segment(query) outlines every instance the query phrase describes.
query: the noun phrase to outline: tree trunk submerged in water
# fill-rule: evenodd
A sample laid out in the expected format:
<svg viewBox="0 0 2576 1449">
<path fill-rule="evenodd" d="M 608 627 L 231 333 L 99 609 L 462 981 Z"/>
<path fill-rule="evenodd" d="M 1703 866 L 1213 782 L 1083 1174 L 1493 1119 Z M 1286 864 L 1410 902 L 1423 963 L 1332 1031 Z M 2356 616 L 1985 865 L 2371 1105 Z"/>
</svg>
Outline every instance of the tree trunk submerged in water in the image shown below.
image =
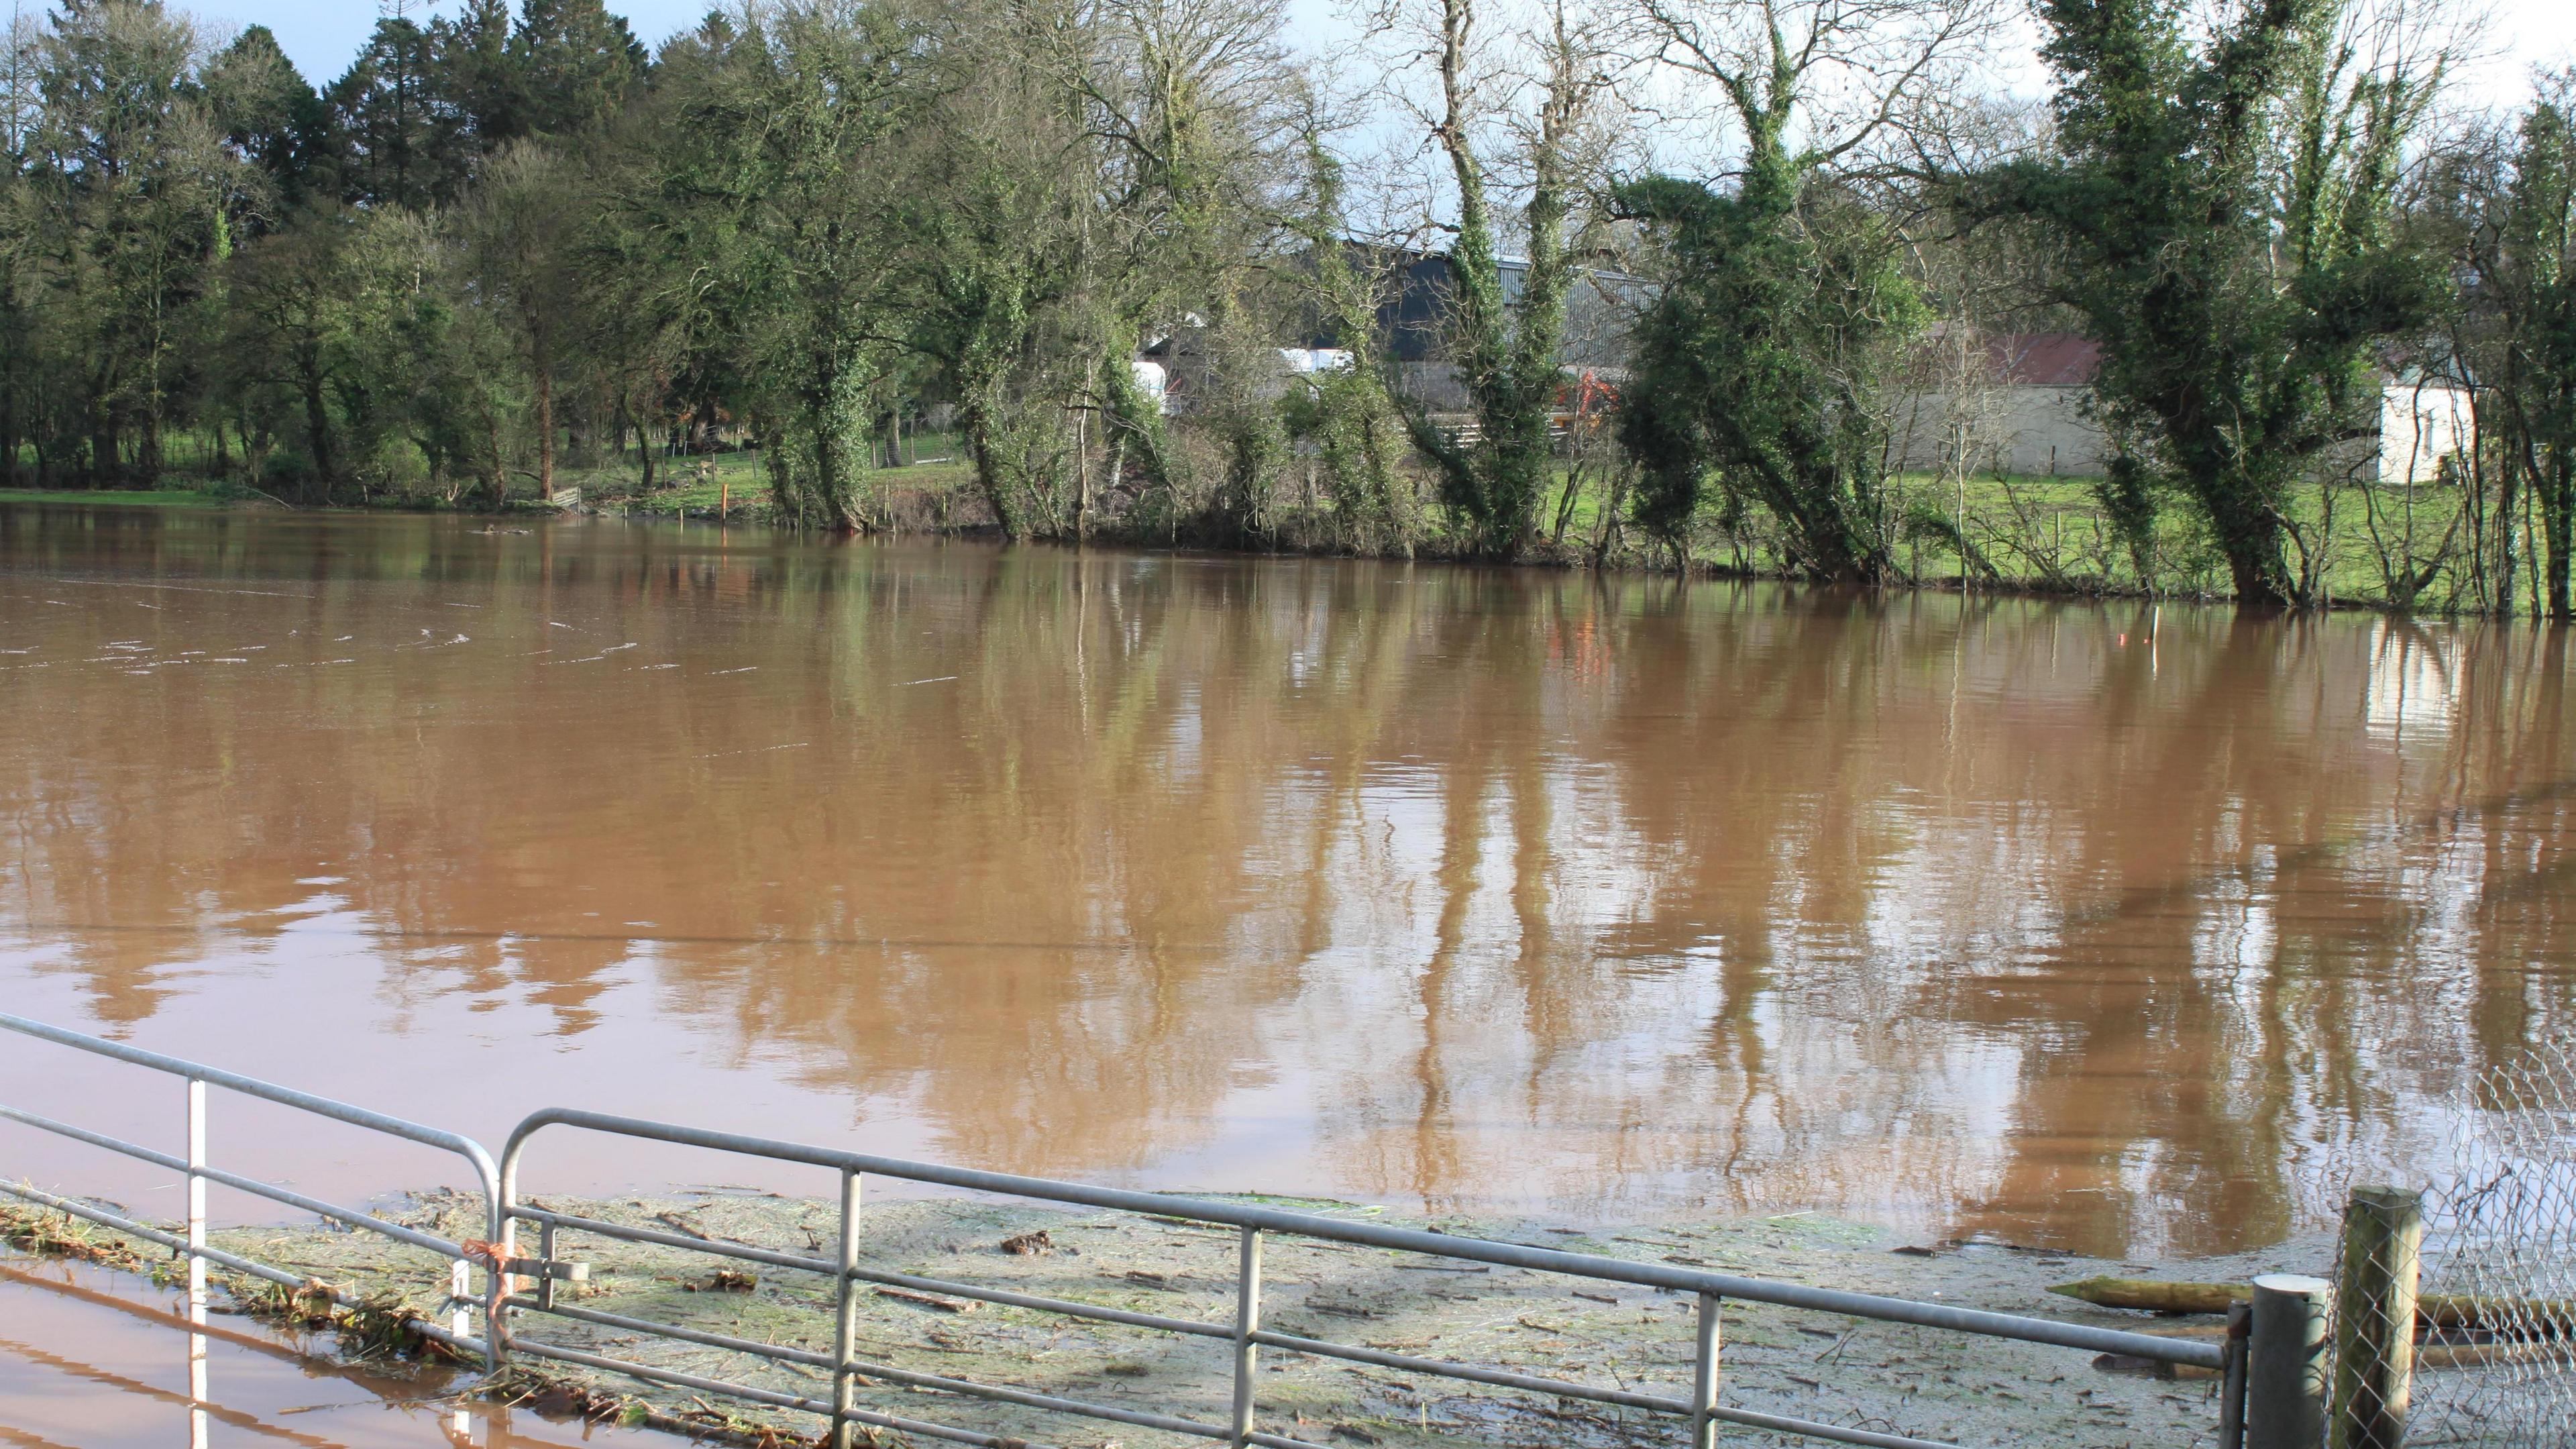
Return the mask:
<svg viewBox="0 0 2576 1449">
<path fill-rule="evenodd" d="M 995 433 L 998 424 L 996 403 L 990 394 L 993 385 L 985 382 L 962 389 L 965 395 L 959 411 L 959 422 L 979 484 L 994 515 L 997 526 L 1007 540 L 1018 541 L 1025 533 L 1025 520 L 1011 504 Z"/>
<path fill-rule="evenodd" d="M 2542 486 L 2545 536 L 2548 552 L 2546 594 L 2548 617 L 2565 624 L 2571 616 L 2571 547 L 2576 547 L 2576 459 L 2562 453 L 2552 459 L 2551 473 Z"/>
<path fill-rule="evenodd" d="M 2226 560 L 2237 604 L 2243 609 L 2265 612 L 2301 606 L 2309 602 L 2291 577 L 2285 552 L 2287 529 L 2279 511 L 2269 501 L 2261 484 L 2232 468 L 2214 468 L 2205 475 L 2186 479 L 2186 486 L 2196 499 Z"/>
<path fill-rule="evenodd" d="M 317 356 L 307 356 L 299 359 L 300 380 L 309 448 L 322 498 L 329 499 L 337 480 L 329 435 L 329 413 L 323 386 L 322 370 Z"/>
<path fill-rule="evenodd" d="M 2225 537 L 2220 540 L 2227 555 L 2236 602 L 2241 609 L 2267 612 L 2285 609 L 2299 602 L 2285 585 L 2276 530 L 2270 547 Z"/>
<path fill-rule="evenodd" d="M 865 531 L 865 522 L 856 509 L 844 472 L 844 461 L 834 417 L 826 411 L 817 415 L 815 433 L 816 483 L 835 532 L 846 535 Z"/>
<path fill-rule="evenodd" d="M 550 500 L 554 493 L 555 443 L 554 399 L 552 368 L 540 365 L 536 370 L 538 449 L 538 483 L 541 500 Z"/>
</svg>

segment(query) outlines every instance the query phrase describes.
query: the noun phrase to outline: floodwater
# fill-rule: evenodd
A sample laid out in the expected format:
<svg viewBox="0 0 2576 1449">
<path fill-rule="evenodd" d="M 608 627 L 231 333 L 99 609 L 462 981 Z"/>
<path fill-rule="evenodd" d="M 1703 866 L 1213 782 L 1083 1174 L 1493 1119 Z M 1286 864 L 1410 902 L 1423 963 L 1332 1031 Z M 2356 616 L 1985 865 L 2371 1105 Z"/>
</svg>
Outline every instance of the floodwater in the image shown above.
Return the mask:
<svg viewBox="0 0 2576 1449">
<path fill-rule="evenodd" d="M 595 1425 L 549 1423 L 534 1414 L 448 1393 L 472 1388 L 470 1378 L 404 1378 L 332 1361 L 330 1339 L 280 1335 L 246 1319 L 212 1313 L 191 1321 L 184 1295 L 145 1288 L 129 1276 L 57 1261 L 31 1261 L 0 1250 L 0 1445 L 13 1449 L 198 1449 L 258 1443 L 316 1449 L 572 1449 L 583 1444 L 635 1449 L 678 1444 L 676 1439 Z"/>
<path fill-rule="evenodd" d="M 2565 634 L 2345 617 L 2241 622 L 2228 610 L 1855 593 L 1444 567 L 802 540 L 713 527 L 0 505 L 0 1006 L 499 1139 L 538 1105 L 592 1107 L 966 1165 L 1168 1188 L 1324 1195 L 1561 1221 L 1637 1221 L 1808 1209 L 2112 1255 L 2235 1250 L 2280 1241 L 2353 1173 L 2440 1160 L 2483 1067 L 2570 1025 L 2576 736 Z M 329 1193 L 464 1180 L 450 1159 L 336 1128 L 308 1129 L 217 1094 L 214 1160 Z M 172 1146 L 176 1082 L 0 1037 L 0 1098 Z M 542 1139 L 528 1173 L 537 1190 L 818 1180 L 566 1134 Z M 20 1128 L 0 1126 L 0 1174 L 102 1192 L 166 1217 L 172 1189 Z"/>
</svg>

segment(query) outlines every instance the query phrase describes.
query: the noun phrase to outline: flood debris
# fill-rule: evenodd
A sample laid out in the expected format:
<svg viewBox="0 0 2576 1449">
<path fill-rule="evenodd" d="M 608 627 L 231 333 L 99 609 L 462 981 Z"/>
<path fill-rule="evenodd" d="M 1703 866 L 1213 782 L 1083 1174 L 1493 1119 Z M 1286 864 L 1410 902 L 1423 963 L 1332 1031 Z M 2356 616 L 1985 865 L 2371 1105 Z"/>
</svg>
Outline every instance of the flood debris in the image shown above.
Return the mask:
<svg viewBox="0 0 2576 1449">
<path fill-rule="evenodd" d="M 982 1306 L 979 1302 L 914 1291 L 898 1287 L 882 1286 L 875 1290 L 877 1296 L 891 1299 L 916 1306 L 953 1314 L 972 1313 Z"/>
<path fill-rule="evenodd" d="M 0 1201 L 0 1241 L 28 1254 L 69 1259 L 148 1276 L 159 1282 L 166 1278 L 162 1263 L 148 1259 L 132 1245 L 109 1230 L 67 1214 L 44 1211 Z"/>
</svg>

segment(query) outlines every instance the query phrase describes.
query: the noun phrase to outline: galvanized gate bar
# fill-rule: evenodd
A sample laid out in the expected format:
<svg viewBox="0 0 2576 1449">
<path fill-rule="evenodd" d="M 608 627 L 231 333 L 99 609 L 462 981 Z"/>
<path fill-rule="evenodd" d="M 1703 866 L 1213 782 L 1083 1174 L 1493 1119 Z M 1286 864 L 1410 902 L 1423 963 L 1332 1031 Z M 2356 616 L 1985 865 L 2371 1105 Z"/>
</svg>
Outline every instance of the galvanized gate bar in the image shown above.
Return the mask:
<svg viewBox="0 0 2576 1449">
<path fill-rule="evenodd" d="M 1254 1334 L 1254 1341 L 1265 1346 L 1394 1369 L 1494 1385 L 1560 1398 L 1574 1399 L 1690 1417 L 1696 1433 L 1704 1435 L 1703 1423 L 1729 1422 L 1853 1444 L 1888 1446 L 1892 1449 L 1959 1449 L 1954 1444 L 1720 1406 L 1715 1401 L 1713 1388 L 1704 1396 L 1704 1416 L 1700 1403 L 1624 1390 L 1601 1389 L 1582 1384 L 1287 1335 L 1263 1332 Z"/>
<path fill-rule="evenodd" d="M 940 1166 L 571 1109 L 545 1109 L 526 1118 L 512 1134 L 501 1163 L 501 1197 L 515 1211 L 515 1166 L 530 1136 L 547 1126 L 560 1125 L 979 1191 L 1226 1225 L 1720 1297 L 2207 1368 L 2224 1368 L 2221 1345 L 1627 1260 L 1327 1218 L 1255 1206 Z"/>
<path fill-rule="evenodd" d="M 488 1150 L 465 1136 L 217 1068 L 136 1048 L 0 1011 L 0 1028 L 212 1085 L 431 1146 L 440 1147 L 468 1158 L 488 1186 L 498 1177 Z"/>
<path fill-rule="evenodd" d="M 876 1366 L 864 1371 L 892 1382 L 1218 1439 L 1235 1446 L 1296 1446 L 1303 1442 L 1254 1430 L 1256 1348 L 1267 1347 L 1462 1381 L 1672 1415 L 1688 1420 L 1693 1446 L 1709 1449 L 1718 1423 L 1885 1449 L 1956 1449 L 1939 1441 L 1726 1407 L 1718 1403 L 1719 1311 L 1728 1295 L 1813 1310 L 2102 1351 L 2129 1351 L 2164 1362 L 2217 1361 L 2224 1350 L 2186 1341 L 1700 1272 L 1540 1248 L 1350 1222 L 1251 1206 L 946 1167 L 569 1109 L 534 1113 L 513 1132 L 500 1161 L 504 1217 L 573 1226 L 568 1215 L 517 1205 L 518 1169 L 531 1137 L 552 1125 L 832 1168 L 847 1182 L 866 1173 L 974 1191 L 1237 1227 L 1240 1244 L 1236 1323 L 1228 1327 L 1041 1299 L 936 1278 L 878 1273 L 858 1266 L 846 1243 L 842 1263 L 581 1218 L 578 1227 L 601 1236 L 769 1263 L 835 1277 L 845 1297 L 852 1282 L 896 1280 L 914 1288 L 1234 1341 L 1236 1348 L 1231 1423 L 1217 1426 Z M 1691 1292 L 1698 1298 L 1697 1357 L 1690 1400 L 1618 1390 L 1266 1331 L 1259 1326 L 1260 1244 L 1269 1232 Z M 600 1314 L 557 1309 L 564 1316 L 636 1332 L 655 1332 L 758 1356 L 836 1368 L 849 1360 Z M 540 1303 L 512 1297 L 504 1307 L 543 1309 Z"/>
<path fill-rule="evenodd" d="M 1254 1343 L 1286 1351 L 1516 1389 L 1557 1398 L 1573 1399 L 1684 1416 L 1691 1414 L 1692 1406 L 1682 1399 L 1627 1390 L 1600 1388 L 1572 1381 L 1524 1374 L 1293 1335 L 1262 1331 L 1251 1335 Z"/>
<path fill-rule="evenodd" d="M 0 1028 L 181 1077 L 187 1086 L 187 1152 L 170 1154 L 5 1105 L 0 1117 L 183 1174 L 189 1194 L 184 1235 L 149 1226 L 86 1202 L 0 1181 L 0 1192 L 175 1250 L 191 1265 L 191 1304 L 200 1303 L 206 1263 L 354 1306 L 339 1290 L 206 1244 L 205 1184 L 217 1183 L 448 1258 L 453 1324 L 416 1323 L 425 1336 L 499 1365 L 513 1348 L 509 1314 L 514 1308 L 825 1371 L 831 1375 L 831 1402 L 626 1361 L 531 1339 L 516 1342 L 529 1355 L 817 1415 L 830 1421 L 835 1449 L 850 1449 L 852 1429 L 867 1426 L 993 1449 L 1045 1449 L 1045 1445 L 861 1408 L 853 1392 L 862 1376 L 904 1387 L 1183 1434 L 1244 1449 L 1325 1449 L 1309 1442 L 1255 1428 L 1261 1347 L 1679 1417 L 1695 1449 L 1713 1449 L 1718 1424 L 1886 1449 L 1956 1449 L 1936 1441 L 1729 1407 L 1719 1403 L 1720 1312 L 1724 1298 L 2198 1367 L 2241 1369 L 2241 1344 L 2213 1344 L 1305 1214 L 1258 1206 L 955 1168 L 569 1109 L 545 1109 L 519 1123 L 498 1162 L 472 1139 L 267 1082 L 0 1013 Z M 1269 1233 L 1695 1295 L 1697 1352 L 1687 1399 L 1612 1389 L 1272 1332 L 1262 1327 L 1263 1242 Z M 1236 1301 L 1231 1323 L 1170 1317 L 862 1266 L 861 1183 L 867 1173 L 938 1186 L 1232 1228 L 1238 1237 Z M 867 1282 L 1231 1344 L 1231 1409 L 1223 1425 L 898 1368 L 857 1357 L 857 1290 Z M 554 1125 L 830 1168 L 840 1176 L 839 1243 L 830 1259 L 605 1222 L 517 1202 L 518 1166 L 532 1135 Z M 208 1084 L 458 1154 L 474 1167 L 485 1193 L 487 1244 L 462 1244 L 208 1164 L 204 1145 Z M 557 1299 L 555 1279 L 580 1274 L 558 1261 L 562 1230 L 811 1272 L 834 1282 L 834 1330 L 829 1354 L 580 1308 Z M 467 1334 L 468 1264 L 485 1268 L 485 1338 Z M 540 1258 L 524 1261 L 509 1246 L 520 1221 L 539 1225 Z M 515 1291 L 520 1275 L 534 1274 L 535 1294 Z"/>
<path fill-rule="evenodd" d="M 679 1341 L 775 1361 L 826 1370 L 835 1368 L 836 1354 L 774 1344 L 566 1304 L 545 1307 L 540 1299 L 516 1293 L 504 1301 L 507 1308 L 540 1311 L 565 1319 L 623 1331 L 645 1332 Z"/>
<path fill-rule="evenodd" d="M 1713 1422 L 1719 1395 L 1721 1331 L 1720 1320 L 1722 1299 L 1715 1294 L 1701 1293 L 1697 1301 L 1694 1383 L 1690 1411 L 1692 1416 L 1691 1449 L 1711 1449 L 1715 1441 Z"/>
<path fill-rule="evenodd" d="M 185 1158 L 86 1130 L 34 1113 L 0 1105 L 0 1120 L 10 1120 L 184 1174 L 189 1180 L 188 1221 L 202 1228 L 205 1216 L 204 1183 L 213 1182 L 293 1207 L 452 1258 L 464 1256 L 460 1244 L 367 1214 L 205 1164 L 202 1121 L 191 1132 L 191 1151 Z"/>
<path fill-rule="evenodd" d="M 1229 1430 L 1209 1423 L 915 1371 L 853 1356 L 850 1363 L 859 1374 L 896 1384 L 1214 1439 L 1229 1439 Z M 744 1339 L 606 1312 L 562 1305 L 542 1310 L 535 1299 L 516 1295 L 504 1301 L 507 1308 L 543 1311 L 562 1318 L 625 1331 L 647 1333 L 753 1357 L 829 1370 L 834 1369 L 837 1355 Z M 514 1336 L 514 1346 L 534 1347 L 537 1341 Z"/>
<path fill-rule="evenodd" d="M 1882 1449 L 1960 1449 L 1955 1444 L 1752 1411 L 1721 1407 L 1711 1410 L 1711 1418 L 1728 1423 L 1780 1433 Z"/>
<path fill-rule="evenodd" d="M 856 1289 L 863 1180 L 860 1174 L 845 1169 L 841 1175 L 839 1213 L 838 1260 L 836 1271 L 836 1315 L 833 1372 L 832 1449 L 851 1449 L 851 1412 L 855 1407 L 855 1352 L 858 1310 Z"/>
<path fill-rule="evenodd" d="M 482 1341 L 469 1337 L 462 1308 L 471 1305 L 467 1247 L 368 1214 L 207 1164 L 207 1086 L 215 1087 L 456 1154 L 473 1169 L 483 1198 L 486 1240 L 498 1242 L 505 1236 L 497 1167 L 490 1153 L 472 1138 L 248 1076 L 0 1012 L 0 1029 L 178 1077 L 186 1083 L 185 1156 L 169 1154 L 2 1104 L 0 1117 L 186 1175 L 185 1236 L 169 1234 L 102 1210 L 26 1187 L 0 1183 L 0 1191 L 172 1248 L 190 1263 L 188 1289 L 192 1304 L 204 1301 L 204 1264 L 210 1262 L 300 1291 L 317 1286 L 301 1277 L 207 1246 L 205 1188 L 210 1181 L 438 1254 L 450 1260 L 449 1303 L 459 1310 L 448 1327 L 419 1323 L 422 1333 L 451 1347 L 471 1349 L 495 1369 L 506 1344 L 496 1324 L 507 1275 L 487 1269 L 483 1309 L 487 1331 Z M 332 1301 L 353 1308 L 359 1302 L 332 1291 Z"/>
<path fill-rule="evenodd" d="M 175 1255 L 191 1253 L 188 1239 L 85 1203 L 20 1184 L 0 1181 L 0 1192 L 171 1249 Z M 207 1262 L 296 1291 L 322 1290 L 343 1307 L 358 1307 L 364 1300 L 342 1293 L 330 1285 L 209 1246 L 202 1246 L 192 1250 Z M 420 1332 L 445 1345 L 483 1355 L 487 1346 L 482 1339 L 441 1328 L 424 1320 L 414 1325 Z"/>
<path fill-rule="evenodd" d="M 850 1271 L 860 1281 L 979 1300 L 985 1302 L 1162 1331 L 1231 1340 L 1236 1331 L 1228 1324 L 1176 1318 L 858 1266 Z M 835 1265 L 824 1259 L 624 1225 L 550 1210 L 520 1206 L 509 1209 L 513 1219 L 586 1232 L 614 1239 L 682 1249 L 831 1277 Z"/>
<path fill-rule="evenodd" d="M 1262 1266 L 1262 1235 L 1258 1229 L 1247 1227 L 1240 1232 L 1230 1442 L 1237 1449 L 1245 1449 L 1252 1434 L 1255 1397 Z"/>
<path fill-rule="evenodd" d="M 192 1325 L 203 1326 L 208 1306 L 206 1264 L 202 1254 L 207 1245 L 206 1148 L 207 1105 L 205 1081 L 192 1075 L 185 1082 L 186 1259 L 185 1304 Z M 191 1449 L 204 1449 L 209 1438 L 205 1406 L 211 1399 L 208 1344 L 202 1336 L 192 1334 L 189 1344 L 191 1415 Z"/>
<path fill-rule="evenodd" d="M 531 1341 L 517 1346 L 530 1356 L 594 1368 L 634 1378 L 822 1416 L 831 1415 L 833 1406 L 819 1400 L 672 1371 L 628 1364 L 601 1356 Z M 994 1435 L 860 1409 L 849 1415 L 854 1422 L 989 1449 L 1055 1449 L 1035 1441 Z M 1325 1446 L 1295 1446 L 1299 1449 L 1321 1449 Z"/>
</svg>

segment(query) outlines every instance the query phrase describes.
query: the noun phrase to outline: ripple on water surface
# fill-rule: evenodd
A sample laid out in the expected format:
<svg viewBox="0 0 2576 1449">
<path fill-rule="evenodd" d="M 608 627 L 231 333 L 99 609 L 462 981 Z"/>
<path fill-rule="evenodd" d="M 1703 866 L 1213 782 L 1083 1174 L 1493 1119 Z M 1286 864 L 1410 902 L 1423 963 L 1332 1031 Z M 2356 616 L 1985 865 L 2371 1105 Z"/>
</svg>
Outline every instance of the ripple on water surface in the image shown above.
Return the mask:
<svg viewBox="0 0 2576 1449">
<path fill-rule="evenodd" d="M 2476 1070 L 2568 1025 L 2571 767 L 2576 753 L 2561 635 L 2341 617 L 2247 624 L 2226 611 L 1837 593 L 1438 567 L 797 540 L 768 532 L 575 520 L 492 534 L 462 519 L 0 507 L 0 998 L 18 1010 L 499 1138 L 534 1105 L 592 1106 L 1015 1170 L 1182 1188 L 1283 1190 L 1602 1221 L 1806 1208 L 2095 1251 L 2221 1251 L 2279 1238 L 2351 1167 L 2435 1154 Z M 220 1107 L 217 1144 L 312 1186 L 370 1189 L 453 1176 L 439 1160 Z M 172 1092 L 29 1049 L 0 1054 L 0 1097 L 167 1140 Z M 544 1186 L 590 1190 L 719 1170 L 566 1140 L 540 1168 Z M 6 1150 L 35 1177 L 121 1190 L 99 1167 L 17 1135 Z"/>
</svg>

